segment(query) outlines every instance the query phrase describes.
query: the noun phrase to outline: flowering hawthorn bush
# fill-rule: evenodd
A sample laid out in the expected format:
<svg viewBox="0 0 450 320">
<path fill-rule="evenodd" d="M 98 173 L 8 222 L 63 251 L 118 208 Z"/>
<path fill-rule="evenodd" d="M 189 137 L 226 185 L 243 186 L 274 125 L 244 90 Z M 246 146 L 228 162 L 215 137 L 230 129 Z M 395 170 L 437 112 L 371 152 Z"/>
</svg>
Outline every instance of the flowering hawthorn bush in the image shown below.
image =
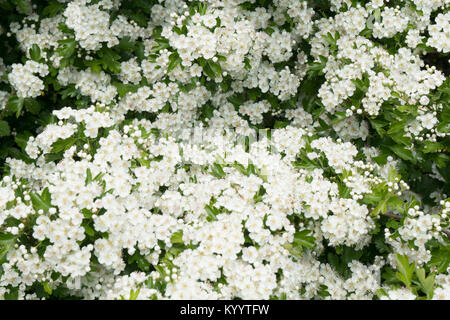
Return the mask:
<svg viewBox="0 0 450 320">
<path fill-rule="evenodd" d="M 92 0 L 54 1 L 0 0 L 0 164 L 0 299 L 450 299 L 450 198 L 449 143 L 450 123 L 450 0 L 224 0 L 192 1 L 170 0 Z"/>
</svg>

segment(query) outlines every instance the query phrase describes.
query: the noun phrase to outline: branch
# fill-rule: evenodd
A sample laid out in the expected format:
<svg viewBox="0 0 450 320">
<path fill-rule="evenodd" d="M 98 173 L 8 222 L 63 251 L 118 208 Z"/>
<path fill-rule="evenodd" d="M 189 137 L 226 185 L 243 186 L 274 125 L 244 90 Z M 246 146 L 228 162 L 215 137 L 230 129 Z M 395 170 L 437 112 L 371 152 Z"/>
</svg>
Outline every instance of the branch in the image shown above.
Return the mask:
<svg viewBox="0 0 450 320">
<path fill-rule="evenodd" d="M 385 213 L 381 215 L 388 217 L 398 220 L 400 220 L 404 217 L 403 216 L 391 213 Z M 443 232 L 447 237 L 449 241 L 450 239 L 450 231 L 446 229 L 442 229 L 441 232 Z"/>
</svg>

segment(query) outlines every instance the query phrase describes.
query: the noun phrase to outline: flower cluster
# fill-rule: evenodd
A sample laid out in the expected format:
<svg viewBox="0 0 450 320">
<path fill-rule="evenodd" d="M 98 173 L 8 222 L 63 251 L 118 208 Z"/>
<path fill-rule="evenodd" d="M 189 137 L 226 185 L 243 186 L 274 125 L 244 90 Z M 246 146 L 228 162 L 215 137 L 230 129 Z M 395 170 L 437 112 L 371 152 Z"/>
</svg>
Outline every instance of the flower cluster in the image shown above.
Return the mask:
<svg viewBox="0 0 450 320">
<path fill-rule="evenodd" d="M 34 61 L 28 60 L 24 65 L 20 64 L 16 64 L 12 65 L 12 70 L 8 75 L 8 79 L 15 90 L 17 90 L 17 95 L 22 98 L 31 97 L 35 97 L 39 96 L 44 88 L 44 81 L 34 74 L 39 74 L 41 77 L 45 76 L 49 73 L 47 65 L 38 63 Z"/>
<path fill-rule="evenodd" d="M 29 8 L 15 8 L 11 23 L 0 28 L 0 81 L 0 299 L 90 299 L 450 299 L 449 254 L 450 223 L 449 176 L 450 117 L 449 40 L 450 2 L 439 0 L 389 1 L 307 0 L 197 1 L 168 0 L 152 1 L 86 0 L 39 2 L 31 1 Z"/>
</svg>

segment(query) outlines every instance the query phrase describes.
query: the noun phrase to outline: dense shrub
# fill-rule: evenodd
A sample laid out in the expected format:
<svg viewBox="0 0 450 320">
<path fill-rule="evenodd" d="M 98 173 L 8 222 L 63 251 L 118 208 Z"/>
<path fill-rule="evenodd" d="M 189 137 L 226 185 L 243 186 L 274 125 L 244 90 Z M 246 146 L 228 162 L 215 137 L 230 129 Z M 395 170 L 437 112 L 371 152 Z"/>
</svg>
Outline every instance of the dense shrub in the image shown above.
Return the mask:
<svg viewBox="0 0 450 320">
<path fill-rule="evenodd" d="M 92 0 L 54 1 L 0 0 L 0 164 L 0 297 L 7 299 L 234 299 L 450 299 L 450 198 L 449 144 L 450 120 L 450 1 L 446 0 L 272 0 L 183 1 L 179 0 Z"/>
</svg>

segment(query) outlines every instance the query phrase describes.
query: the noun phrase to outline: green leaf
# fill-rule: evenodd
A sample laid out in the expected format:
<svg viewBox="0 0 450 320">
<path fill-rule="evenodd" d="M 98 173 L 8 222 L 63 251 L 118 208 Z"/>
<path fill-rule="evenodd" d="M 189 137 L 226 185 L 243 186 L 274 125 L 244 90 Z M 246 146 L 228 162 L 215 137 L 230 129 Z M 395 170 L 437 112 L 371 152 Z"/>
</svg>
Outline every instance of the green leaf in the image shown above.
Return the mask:
<svg viewBox="0 0 450 320">
<path fill-rule="evenodd" d="M 373 242 L 375 246 L 380 253 L 385 253 L 389 252 L 389 248 L 385 241 L 384 236 L 383 237 L 381 233 L 379 236 L 374 237 L 374 241 Z"/>
<path fill-rule="evenodd" d="M 337 270 L 340 268 L 340 264 L 339 257 L 335 254 L 331 252 L 329 252 L 327 256 L 328 263 Z"/>
<path fill-rule="evenodd" d="M 44 289 L 47 294 L 51 295 L 53 291 L 51 287 L 47 281 L 46 281 L 42 283 Z"/>
<path fill-rule="evenodd" d="M 9 292 L 5 292 L 4 296 L 5 298 L 5 300 L 18 300 L 18 287 L 12 287 Z"/>
<path fill-rule="evenodd" d="M 1 120 L 0 121 L 0 137 L 9 136 L 11 134 L 10 127 L 7 121 Z"/>
<path fill-rule="evenodd" d="M 246 168 L 241 164 L 235 161 L 235 164 L 234 162 L 233 167 L 237 170 L 242 174 L 248 176 L 248 173 Z"/>
<path fill-rule="evenodd" d="M 378 165 L 383 166 L 387 163 L 387 159 L 388 155 L 386 154 L 382 154 L 378 156 L 372 158 L 372 160 L 378 164 Z"/>
<path fill-rule="evenodd" d="M 137 91 L 140 87 L 139 85 L 129 84 L 124 84 L 120 82 L 116 81 L 112 82 L 112 83 L 117 89 L 117 91 L 119 95 L 120 98 L 124 97 L 127 93 L 132 92 L 137 92 Z"/>
<path fill-rule="evenodd" d="M 138 288 L 135 292 L 132 288 L 130 291 L 130 296 L 129 300 L 137 300 L 138 297 L 140 292 L 140 288 Z"/>
<path fill-rule="evenodd" d="M 450 131 L 450 123 L 446 122 L 441 122 L 436 128 L 439 132 L 444 133 L 449 133 Z"/>
<path fill-rule="evenodd" d="M 40 195 L 36 193 L 31 193 L 30 196 L 33 206 L 33 208 L 37 211 L 42 209 L 46 212 L 51 208 L 50 197 L 50 195 L 47 188 L 43 191 L 42 195 Z"/>
<path fill-rule="evenodd" d="M 102 172 L 98 174 L 93 178 L 93 181 L 100 181 L 100 179 L 102 179 L 105 174 L 106 173 Z"/>
<path fill-rule="evenodd" d="M 406 121 L 399 121 L 401 122 L 394 123 L 392 124 L 387 132 L 388 135 L 393 134 L 393 133 L 401 131 L 402 133 L 403 134 L 404 134 L 404 130 L 403 130 L 406 124 Z"/>
<path fill-rule="evenodd" d="M 86 173 L 85 186 L 86 186 L 93 180 L 92 178 L 92 174 L 90 168 L 87 168 Z"/>
<path fill-rule="evenodd" d="M 437 272 L 441 273 L 446 271 L 450 264 L 450 246 L 445 246 L 441 245 L 440 247 L 433 250 L 431 259 L 429 263 L 430 266 L 436 267 L 437 271 Z"/>
<path fill-rule="evenodd" d="M 121 63 L 117 61 L 121 59 L 121 56 L 119 55 L 110 48 L 104 47 L 102 49 L 98 51 L 98 55 L 101 59 L 100 60 L 102 65 L 105 70 L 109 70 L 111 72 L 115 74 L 120 73 L 121 69 Z"/>
<path fill-rule="evenodd" d="M 289 124 L 289 122 L 285 121 L 276 120 L 273 127 L 274 127 L 274 129 L 284 128 L 288 126 Z"/>
<path fill-rule="evenodd" d="M 135 42 L 131 40 L 131 38 L 130 36 L 126 36 L 122 38 L 121 38 L 118 45 L 117 46 L 118 49 L 126 51 L 130 51 L 134 50 L 135 46 Z"/>
<path fill-rule="evenodd" d="M 343 255 L 342 256 L 343 260 L 346 265 L 351 262 L 355 260 L 359 260 L 361 257 L 363 253 L 363 251 L 361 250 L 356 250 L 350 247 L 345 247 L 343 251 Z"/>
<path fill-rule="evenodd" d="M 18 146 L 23 150 L 25 149 L 27 143 L 30 136 L 32 135 L 31 132 L 27 131 L 19 133 L 14 137 L 14 139 Z"/>
<path fill-rule="evenodd" d="M 92 60 L 90 61 L 86 61 L 84 62 L 86 66 L 90 67 L 91 71 L 95 73 L 100 73 L 102 70 L 102 66 L 101 68 L 102 62 L 99 60 Z"/>
<path fill-rule="evenodd" d="M 60 92 L 62 99 L 65 99 L 69 97 L 73 98 L 77 96 L 78 94 L 78 92 L 74 85 L 69 85 L 64 89 L 60 91 Z"/>
<path fill-rule="evenodd" d="M 59 13 L 63 8 L 64 6 L 65 5 L 56 1 L 52 1 L 43 9 L 42 14 L 43 17 L 52 17 Z"/>
<path fill-rule="evenodd" d="M 210 68 L 213 72 L 215 76 L 216 77 L 220 77 L 222 73 L 222 70 L 220 64 L 216 62 L 211 61 L 213 60 L 208 60 L 208 64 Z"/>
<path fill-rule="evenodd" d="M 45 188 L 42 193 L 41 196 L 41 197 L 46 203 L 50 204 L 51 200 L 51 196 L 49 191 L 48 188 Z"/>
<path fill-rule="evenodd" d="M 214 79 L 216 76 L 215 72 L 214 72 L 209 63 L 207 63 L 202 67 L 203 69 L 203 71 L 209 78 Z"/>
<path fill-rule="evenodd" d="M 31 112 L 32 114 L 37 115 L 38 115 L 41 109 L 41 105 L 40 104 L 36 99 L 31 98 L 27 98 L 25 99 L 24 100 L 24 104 L 27 110 Z"/>
<path fill-rule="evenodd" d="M 171 243 L 176 244 L 184 244 L 183 239 L 183 230 L 180 230 L 172 234 L 171 239 Z"/>
<path fill-rule="evenodd" d="M 226 174 L 223 169 L 221 165 L 217 163 L 214 163 L 212 166 L 212 170 L 211 174 L 216 177 L 219 178 L 223 178 L 227 175 Z"/>
<path fill-rule="evenodd" d="M 401 198 L 397 197 L 393 196 L 395 197 L 390 197 L 387 203 L 388 207 L 392 210 L 395 210 L 400 211 L 402 208 L 404 204 L 404 202 Z"/>
<path fill-rule="evenodd" d="M 85 208 L 84 208 L 80 211 L 82 212 L 84 217 L 89 219 L 90 218 L 92 217 L 93 213 L 89 210 Z"/>
<path fill-rule="evenodd" d="M 391 196 L 386 196 L 383 200 L 382 199 L 374 209 L 371 214 L 372 216 L 376 216 L 381 213 L 382 214 L 386 213 L 387 209 L 387 202 L 389 201 L 390 197 Z"/>
<path fill-rule="evenodd" d="M 51 153 L 58 153 L 66 150 L 70 148 L 77 140 L 75 137 L 71 137 L 64 139 L 60 139 L 52 144 L 52 149 Z"/>
<path fill-rule="evenodd" d="M 169 57 L 169 63 L 167 71 L 168 73 L 172 71 L 174 69 L 179 65 L 181 64 L 181 60 L 182 61 L 177 52 L 173 52 Z"/>
<path fill-rule="evenodd" d="M 290 254 L 300 259 L 302 256 L 303 251 L 302 247 L 295 247 L 293 244 L 287 243 L 281 246 L 287 250 Z"/>
<path fill-rule="evenodd" d="M 384 296 L 388 296 L 388 295 L 384 289 L 381 288 L 377 290 L 376 293 L 379 299 L 380 298 Z"/>
<path fill-rule="evenodd" d="M 11 96 L 8 101 L 7 104 L 8 108 L 12 111 L 16 113 L 16 117 L 18 118 L 23 108 L 24 102 L 24 98 L 20 98 L 16 96 Z"/>
<path fill-rule="evenodd" d="M 200 14 L 201 15 L 205 15 L 207 11 L 208 5 L 205 3 L 201 3 L 201 2 L 197 4 L 198 8 L 199 9 L 197 9 Z"/>
<path fill-rule="evenodd" d="M 427 295 L 427 299 L 431 299 L 433 296 L 435 278 L 435 274 L 434 273 L 430 274 L 427 278 L 425 275 L 425 269 L 421 268 L 416 268 L 415 272 L 418 279 L 420 283 L 422 291 Z"/>
<path fill-rule="evenodd" d="M 7 254 L 14 246 L 16 240 L 16 236 L 9 234 L 0 234 L 0 264 L 2 264 Z"/>
<path fill-rule="evenodd" d="M 416 109 L 416 107 L 411 105 L 401 105 L 397 107 L 397 110 L 403 113 L 407 113 L 409 114 L 413 113 Z"/>
<path fill-rule="evenodd" d="M 12 2 L 16 3 L 16 4 L 18 8 L 21 13 L 27 14 L 31 13 L 32 8 L 31 7 L 31 1 L 23 0 L 15 0 Z"/>
<path fill-rule="evenodd" d="M 380 8 L 376 8 L 378 9 L 374 10 L 373 14 L 375 19 L 375 21 L 379 21 L 379 20 L 381 16 L 381 12 Z"/>
<path fill-rule="evenodd" d="M 68 58 L 72 56 L 75 52 L 76 44 L 77 44 L 75 39 L 71 38 L 67 38 L 69 39 L 59 40 L 58 43 L 58 47 L 56 50 L 57 53 L 61 56 L 65 58 Z"/>
<path fill-rule="evenodd" d="M 309 230 L 303 230 L 294 234 L 294 244 L 298 246 L 310 248 L 314 248 L 315 246 L 315 238 L 312 236 L 307 236 L 313 231 Z"/>
<path fill-rule="evenodd" d="M 50 162 L 54 161 L 58 161 L 62 159 L 63 155 L 59 153 L 49 153 L 45 155 L 45 159 L 47 163 Z"/>
<path fill-rule="evenodd" d="M 332 125 L 339 123 L 347 118 L 346 112 L 335 112 L 334 114 L 335 118 L 328 123 Z"/>
<path fill-rule="evenodd" d="M 395 146 L 389 146 L 390 149 L 398 156 L 404 160 L 408 160 L 414 163 L 416 162 L 413 156 L 412 151 L 407 149 L 403 147 L 398 145 L 393 145 Z"/>
<path fill-rule="evenodd" d="M 382 128 L 387 125 L 387 123 L 383 121 L 379 120 L 371 119 L 369 119 L 371 125 L 377 132 L 380 136 L 383 136 L 385 134 L 385 130 Z"/>
<path fill-rule="evenodd" d="M 136 261 L 137 264 L 140 270 L 144 271 L 148 271 L 150 268 L 150 264 L 148 260 L 141 256 L 139 256 Z"/>
<path fill-rule="evenodd" d="M 261 93 L 259 89 L 255 88 L 252 88 L 247 90 L 247 95 L 250 100 L 256 101 L 261 95 Z"/>
<path fill-rule="evenodd" d="M 409 262 L 408 257 L 403 255 L 397 254 L 396 253 L 396 258 L 397 270 L 400 271 L 396 273 L 397 278 L 402 282 L 409 288 L 411 288 L 412 278 L 415 268 L 415 263 L 414 263 L 410 265 Z"/>
<path fill-rule="evenodd" d="M 94 237 L 95 233 L 95 231 L 87 222 L 83 222 L 85 223 L 82 223 L 82 225 L 84 228 L 86 234 L 91 237 Z"/>
<path fill-rule="evenodd" d="M 398 229 L 399 227 L 399 222 L 393 219 L 391 219 L 386 222 L 386 227 L 389 228 L 394 229 Z"/>
<path fill-rule="evenodd" d="M 395 271 L 391 268 L 387 267 L 381 275 L 382 279 L 384 279 L 386 284 L 397 284 L 398 282 L 398 280 Z"/>
<path fill-rule="evenodd" d="M 64 33 L 68 34 L 72 34 L 73 35 L 74 33 L 75 32 L 64 23 L 62 22 L 58 24 L 57 28 Z M 64 40 L 66 40 L 65 38 Z"/>
<path fill-rule="evenodd" d="M 441 151 L 444 147 L 443 143 L 426 141 L 425 143 L 424 141 L 424 145 L 423 152 L 425 153 L 429 153 Z"/>
<path fill-rule="evenodd" d="M 12 240 L 15 239 L 15 236 L 11 234 L 1 234 L 0 232 L 0 245 L 4 245 L 3 244 Z"/>
<path fill-rule="evenodd" d="M 326 66 L 327 65 L 321 62 L 313 62 L 309 64 L 308 72 L 315 72 L 320 75 L 320 74 L 324 73 L 322 71 Z"/>
<path fill-rule="evenodd" d="M 219 213 L 218 209 L 210 205 L 205 205 L 205 211 L 207 212 L 208 216 L 207 220 L 210 221 L 216 221 L 217 219 L 217 217 L 216 217 Z"/>
<path fill-rule="evenodd" d="M 235 107 L 239 107 L 242 103 L 243 105 L 244 100 L 241 93 L 240 95 L 239 93 L 237 94 L 232 95 L 227 98 L 227 101 L 234 105 Z"/>
<path fill-rule="evenodd" d="M 392 133 L 388 133 L 389 137 L 393 140 L 400 145 L 403 145 L 407 147 L 411 145 L 411 138 L 405 136 L 403 131 L 399 131 Z"/>
<path fill-rule="evenodd" d="M 30 57 L 33 60 L 37 62 L 39 61 L 41 57 L 41 53 L 40 48 L 37 44 L 33 44 L 29 51 Z"/>
</svg>

